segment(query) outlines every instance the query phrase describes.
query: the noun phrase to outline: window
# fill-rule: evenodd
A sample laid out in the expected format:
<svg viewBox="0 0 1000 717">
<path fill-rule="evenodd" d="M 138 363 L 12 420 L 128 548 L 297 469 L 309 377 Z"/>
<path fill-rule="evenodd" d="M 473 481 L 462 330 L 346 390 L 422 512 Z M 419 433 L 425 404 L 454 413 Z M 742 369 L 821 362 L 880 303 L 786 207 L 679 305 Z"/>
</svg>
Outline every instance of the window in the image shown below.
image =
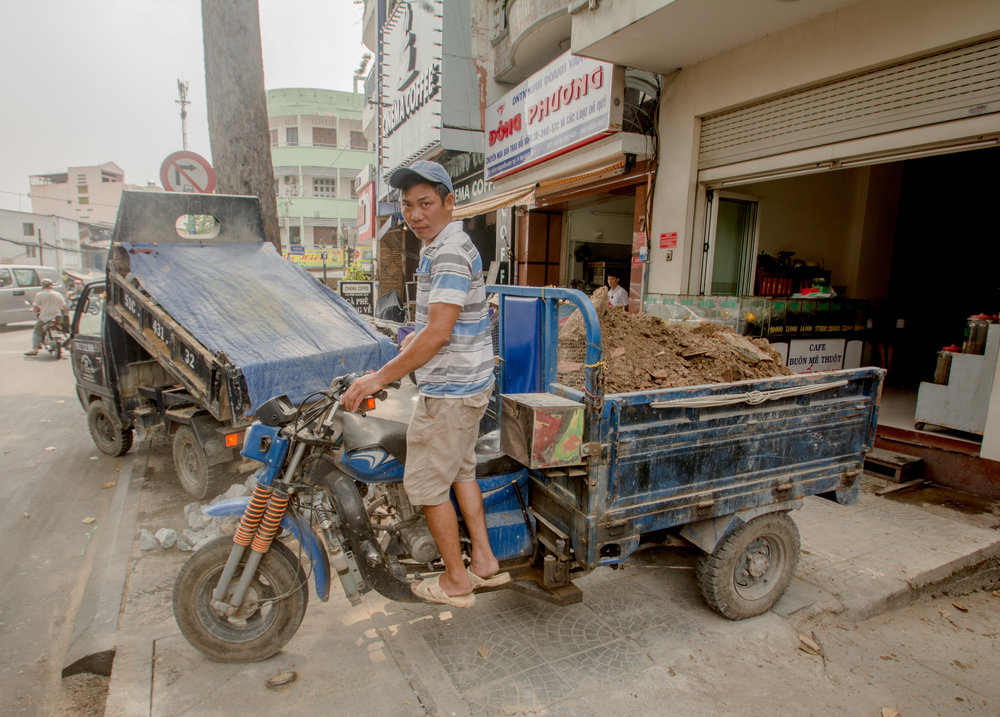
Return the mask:
<svg viewBox="0 0 1000 717">
<path fill-rule="evenodd" d="M 298 226 L 290 226 L 289 229 L 289 241 L 290 245 L 301 245 L 301 228 Z"/>
<path fill-rule="evenodd" d="M 88 192 L 88 185 L 86 184 L 81 184 L 79 185 L 78 186 L 78 194 L 87 194 Z"/>
<path fill-rule="evenodd" d="M 298 176 L 292 175 L 285 175 L 283 178 L 283 188 L 284 186 L 283 194 L 286 196 L 295 197 L 299 196 Z"/>
<path fill-rule="evenodd" d="M 8 269 L 0 269 L 0 288 L 12 285 L 12 279 L 10 273 Z"/>
<path fill-rule="evenodd" d="M 368 142 L 363 132 L 357 131 L 351 131 L 351 142 L 350 147 L 353 149 L 367 151 L 368 149 Z"/>
<path fill-rule="evenodd" d="M 33 223 L 23 223 L 23 236 L 34 236 L 35 231 Z"/>
<path fill-rule="evenodd" d="M 298 127 L 286 127 L 286 146 L 298 146 Z"/>
<path fill-rule="evenodd" d="M 13 269 L 14 276 L 19 286 L 40 286 L 40 280 L 37 273 L 34 269 L 22 269 Z M 36 250 L 36 247 L 25 247 L 32 251 Z M 34 256 L 34 254 L 29 254 L 29 256 Z"/>
<path fill-rule="evenodd" d="M 326 227 L 318 226 L 313 228 L 313 242 L 315 247 L 337 247 L 337 227 Z"/>
<path fill-rule="evenodd" d="M 271 146 L 278 146 L 278 129 L 270 129 L 270 140 Z"/>
<path fill-rule="evenodd" d="M 322 177 L 313 178 L 313 195 L 319 197 L 336 197 L 336 181 L 334 178 Z"/>
<path fill-rule="evenodd" d="M 85 197 L 79 197 L 78 201 L 79 205 L 88 205 L 89 203 L 89 197 L 83 196 Z"/>
<path fill-rule="evenodd" d="M 312 131 L 313 135 L 313 146 L 336 147 L 336 129 L 332 128 L 313 127 Z"/>
<path fill-rule="evenodd" d="M 79 324 L 77 328 L 77 333 L 87 335 L 101 336 L 102 314 L 104 302 L 104 291 L 94 287 L 87 295 L 84 311 L 78 312 L 79 318 Z"/>
<path fill-rule="evenodd" d="M 25 246 L 25 256 L 28 258 L 37 258 L 37 247 L 33 245 Z"/>
</svg>

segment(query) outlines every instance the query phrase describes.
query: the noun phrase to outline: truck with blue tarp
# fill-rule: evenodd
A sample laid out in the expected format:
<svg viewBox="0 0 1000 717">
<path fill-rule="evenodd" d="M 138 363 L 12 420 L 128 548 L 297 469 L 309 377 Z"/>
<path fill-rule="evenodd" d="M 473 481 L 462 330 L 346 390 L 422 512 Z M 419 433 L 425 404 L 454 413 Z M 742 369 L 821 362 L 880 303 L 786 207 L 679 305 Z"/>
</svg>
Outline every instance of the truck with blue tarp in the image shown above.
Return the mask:
<svg viewBox="0 0 1000 717">
<path fill-rule="evenodd" d="M 162 431 L 172 439 L 175 468 L 184 490 L 201 499 L 217 487 L 228 462 L 238 459 L 244 431 L 260 404 L 276 394 L 287 394 L 298 402 L 327 387 L 334 376 L 375 369 L 397 353 L 392 343 L 369 326 L 346 301 L 302 269 L 283 259 L 264 236 L 258 200 L 253 197 L 124 191 L 110 247 L 105 280 L 87 285 L 78 302 L 70 342 L 78 398 L 87 412 L 88 426 L 96 444 L 105 454 L 122 455 L 130 449 L 135 429 Z"/>
</svg>

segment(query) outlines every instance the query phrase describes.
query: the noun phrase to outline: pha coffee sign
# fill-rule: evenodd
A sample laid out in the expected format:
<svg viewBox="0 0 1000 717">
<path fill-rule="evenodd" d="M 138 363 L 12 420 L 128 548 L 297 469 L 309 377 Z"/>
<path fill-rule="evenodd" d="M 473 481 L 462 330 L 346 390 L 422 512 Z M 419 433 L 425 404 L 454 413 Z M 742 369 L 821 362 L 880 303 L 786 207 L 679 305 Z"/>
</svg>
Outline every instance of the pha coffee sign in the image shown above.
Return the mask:
<svg viewBox="0 0 1000 717">
<path fill-rule="evenodd" d="M 375 292 L 375 281 L 340 281 L 338 287 L 338 293 L 362 315 L 374 317 Z"/>
<path fill-rule="evenodd" d="M 615 75 L 615 65 L 566 53 L 504 95 L 487 109 L 485 138 L 485 179 L 491 181 L 509 175 L 620 130 L 623 108 L 621 83 Z"/>
</svg>

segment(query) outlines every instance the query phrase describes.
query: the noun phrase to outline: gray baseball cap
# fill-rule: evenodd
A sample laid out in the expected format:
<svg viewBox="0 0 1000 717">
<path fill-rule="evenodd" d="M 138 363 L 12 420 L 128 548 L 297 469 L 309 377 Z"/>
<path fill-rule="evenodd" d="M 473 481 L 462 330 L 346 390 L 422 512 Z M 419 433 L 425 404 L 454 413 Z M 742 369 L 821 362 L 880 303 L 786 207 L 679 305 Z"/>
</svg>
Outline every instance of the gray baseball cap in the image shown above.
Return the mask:
<svg viewBox="0 0 1000 717">
<path fill-rule="evenodd" d="M 418 177 L 429 182 L 442 184 L 446 186 L 450 193 L 454 193 L 453 183 L 450 176 L 443 166 L 435 162 L 424 160 L 420 160 L 413 163 L 410 167 L 398 169 L 391 174 L 388 180 L 390 186 L 398 189 L 407 178 Z"/>
</svg>

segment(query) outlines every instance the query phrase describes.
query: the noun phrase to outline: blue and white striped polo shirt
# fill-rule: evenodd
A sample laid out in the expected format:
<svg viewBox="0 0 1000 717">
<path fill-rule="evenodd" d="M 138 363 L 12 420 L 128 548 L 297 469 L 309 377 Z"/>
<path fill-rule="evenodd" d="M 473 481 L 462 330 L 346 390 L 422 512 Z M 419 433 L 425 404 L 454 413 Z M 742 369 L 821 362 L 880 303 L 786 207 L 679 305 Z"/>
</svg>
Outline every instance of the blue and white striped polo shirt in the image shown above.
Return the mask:
<svg viewBox="0 0 1000 717">
<path fill-rule="evenodd" d="M 474 395 L 483 391 L 493 383 L 493 354 L 481 256 L 458 220 L 447 225 L 432 242 L 421 250 L 416 276 L 417 285 L 415 331 L 419 332 L 427 325 L 429 303 L 445 303 L 462 306 L 448 343 L 422 367 L 416 370 L 417 383 L 421 394 L 438 397 Z"/>
</svg>

